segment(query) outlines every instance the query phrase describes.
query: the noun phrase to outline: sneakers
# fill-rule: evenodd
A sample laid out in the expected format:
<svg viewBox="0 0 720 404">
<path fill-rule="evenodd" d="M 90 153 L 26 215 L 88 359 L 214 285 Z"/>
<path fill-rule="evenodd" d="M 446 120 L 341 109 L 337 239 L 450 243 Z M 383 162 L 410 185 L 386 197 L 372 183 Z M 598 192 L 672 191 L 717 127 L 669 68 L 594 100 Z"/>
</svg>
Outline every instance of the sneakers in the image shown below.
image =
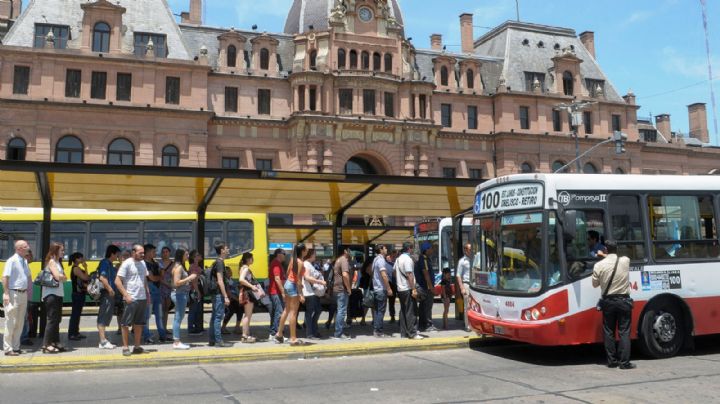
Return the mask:
<svg viewBox="0 0 720 404">
<path fill-rule="evenodd" d="M 101 342 L 98 347 L 100 349 L 113 349 L 117 347 L 111 343 L 107 340 L 106 340 L 102 342 Z"/>
<path fill-rule="evenodd" d="M 342 334 L 342 335 L 338 337 L 339 336 L 333 336 L 332 338 L 335 340 L 350 340 L 351 338 L 350 336 L 346 334 Z"/>
<path fill-rule="evenodd" d="M 128 357 L 132 355 L 132 351 L 131 353 L 130 349 L 123 349 L 122 351 L 122 355 L 126 357 Z"/>
<path fill-rule="evenodd" d="M 186 350 L 190 349 L 190 346 L 181 342 L 178 342 L 173 344 L 173 349 L 180 350 Z"/>
<path fill-rule="evenodd" d="M 422 340 L 426 338 L 421 335 L 418 334 L 413 337 L 410 337 L 411 340 Z"/>
<path fill-rule="evenodd" d="M 637 366 L 635 364 L 628 362 L 629 363 L 620 364 L 618 367 L 619 369 L 624 370 L 628 370 L 635 369 Z"/>
<path fill-rule="evenodd" d="M 432 325 L 430 326 L 423 331 L 428 332 L 436 332 L 440 330 L 433 325 Z"/>
</svg>

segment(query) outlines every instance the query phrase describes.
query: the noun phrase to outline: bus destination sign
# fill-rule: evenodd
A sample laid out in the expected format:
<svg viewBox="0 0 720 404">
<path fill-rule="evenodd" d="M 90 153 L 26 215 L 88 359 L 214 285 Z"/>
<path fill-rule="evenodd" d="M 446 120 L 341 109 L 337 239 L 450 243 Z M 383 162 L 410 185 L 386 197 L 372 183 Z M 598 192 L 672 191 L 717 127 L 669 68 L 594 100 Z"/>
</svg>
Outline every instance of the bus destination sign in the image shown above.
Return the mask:
<svg viewBox="0 0 720 404">
<path fill-rule="evenodd" d="M 525 183 L 523 184 L 511 184 L 495 187 L 481 192 L 476 195 L 474 210 L 474 214 L 482 214 L 502 211 L 538 208 L 543 206 L 543 185 L 538 183 Z"/>
</svg>

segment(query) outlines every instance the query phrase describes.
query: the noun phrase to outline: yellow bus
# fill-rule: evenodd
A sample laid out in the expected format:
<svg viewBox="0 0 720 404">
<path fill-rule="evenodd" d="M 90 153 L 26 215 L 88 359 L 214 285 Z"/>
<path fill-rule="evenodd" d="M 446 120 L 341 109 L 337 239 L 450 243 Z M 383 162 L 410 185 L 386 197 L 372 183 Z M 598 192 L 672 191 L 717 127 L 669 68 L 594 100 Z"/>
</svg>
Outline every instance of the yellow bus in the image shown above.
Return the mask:
<svg viewBox="0 0 720 404">
<path fill-rule="evenodd" d="M 68 274 L 67 257 L 74 252 L 81 252 L 87 261 L 89 274 L 95 271 L 109 244 L 116 244 L 122 251 L 129 250 L 135 243 L 156 245 L 158 252 L 166 245 L 173 253 L 178 247 L 192 251 L 197 245 L 197 213 L 191 212 L 124 212 L 97 210 L 69 210 L 57 209 L 52 212 L 50 241 L 62 243 L 65 247 L 65 267 Z M 243 213 L 206 213 L 204 245 L 204 266 L 210 266 L 216 255 L 213 246 L 216 240 L 224 240 L 230 248 L 230 256 L 225 262 L 233 270 L 233 276 L 237 279 L 241 255 L 245 252 L 252 252 L 254 257 L 253 272 L 257 280 L 267 279 L 268 264 L 267 215 Z M 34 261 L 29 265 L 34 279 L 40 271 L 43 258 L 39 256 L 41 247 L 42 209 L 22 208 L 0 208 L 0 274 L 6 260 L 14 253 L 14 241 L 21 239 L 28 241 L 34 255 Z M 65 300 L 68 304 L 71 300 L 71 287 L 69 277 L 65 285 Z M 37 301 L 40 294 L 36 287 L 33 300 Z"/>
</svg>

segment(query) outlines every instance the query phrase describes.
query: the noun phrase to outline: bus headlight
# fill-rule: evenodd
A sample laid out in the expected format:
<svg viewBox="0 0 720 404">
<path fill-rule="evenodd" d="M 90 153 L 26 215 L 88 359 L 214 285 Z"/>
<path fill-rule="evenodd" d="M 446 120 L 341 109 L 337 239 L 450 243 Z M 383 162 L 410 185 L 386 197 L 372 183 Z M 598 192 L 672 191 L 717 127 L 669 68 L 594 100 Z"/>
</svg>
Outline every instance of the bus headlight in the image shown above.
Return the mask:
<svg viewBox="0 0 720 404">
<path fill-rule="evenodd" d="M 523 316 L 526 321 L 531 321 L 532 319 L 531 315 L 531 311 L 529 310 L 525 310 Z"/>
<path fill-rule="evenodd" d="M 538 320 L 540 316 L 540 312 L 538 309 L 534 308 L 533 310 L 532 308 L 531 315 L 533 320 Z"/>
</svg>

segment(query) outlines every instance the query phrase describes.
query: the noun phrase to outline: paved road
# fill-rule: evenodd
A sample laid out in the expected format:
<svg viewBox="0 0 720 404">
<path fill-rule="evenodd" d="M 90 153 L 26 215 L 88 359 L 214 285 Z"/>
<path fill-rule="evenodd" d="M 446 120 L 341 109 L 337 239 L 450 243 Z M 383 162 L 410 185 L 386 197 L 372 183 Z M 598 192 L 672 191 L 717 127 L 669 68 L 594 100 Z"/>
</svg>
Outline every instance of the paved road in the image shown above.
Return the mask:
<svg viewBox="0 0 720 404">
<path fill-rule="evenodd" d="M 279 361 L 142 369 L 106 370 L 89 372 L 14 374 L 2 375 L 0 379 L 0 403 L 82 402 L 129 403 L 258 403 L 333 402 L 366 403 L 371 401 L 405 403 L 505 401 L 518 402 L 649 402 L 714 402 L 720 394 L 720 337 L 699 339 L 695 353 L 666 360 L 648 360 L 638 356 L 633 358 L 639 369 L 626 371 L 601 367 L 602 351 L 600 346 L 542 348 L 500 341 L 485 340 L 472 349 L 313 360 Z"/>
</svg>

